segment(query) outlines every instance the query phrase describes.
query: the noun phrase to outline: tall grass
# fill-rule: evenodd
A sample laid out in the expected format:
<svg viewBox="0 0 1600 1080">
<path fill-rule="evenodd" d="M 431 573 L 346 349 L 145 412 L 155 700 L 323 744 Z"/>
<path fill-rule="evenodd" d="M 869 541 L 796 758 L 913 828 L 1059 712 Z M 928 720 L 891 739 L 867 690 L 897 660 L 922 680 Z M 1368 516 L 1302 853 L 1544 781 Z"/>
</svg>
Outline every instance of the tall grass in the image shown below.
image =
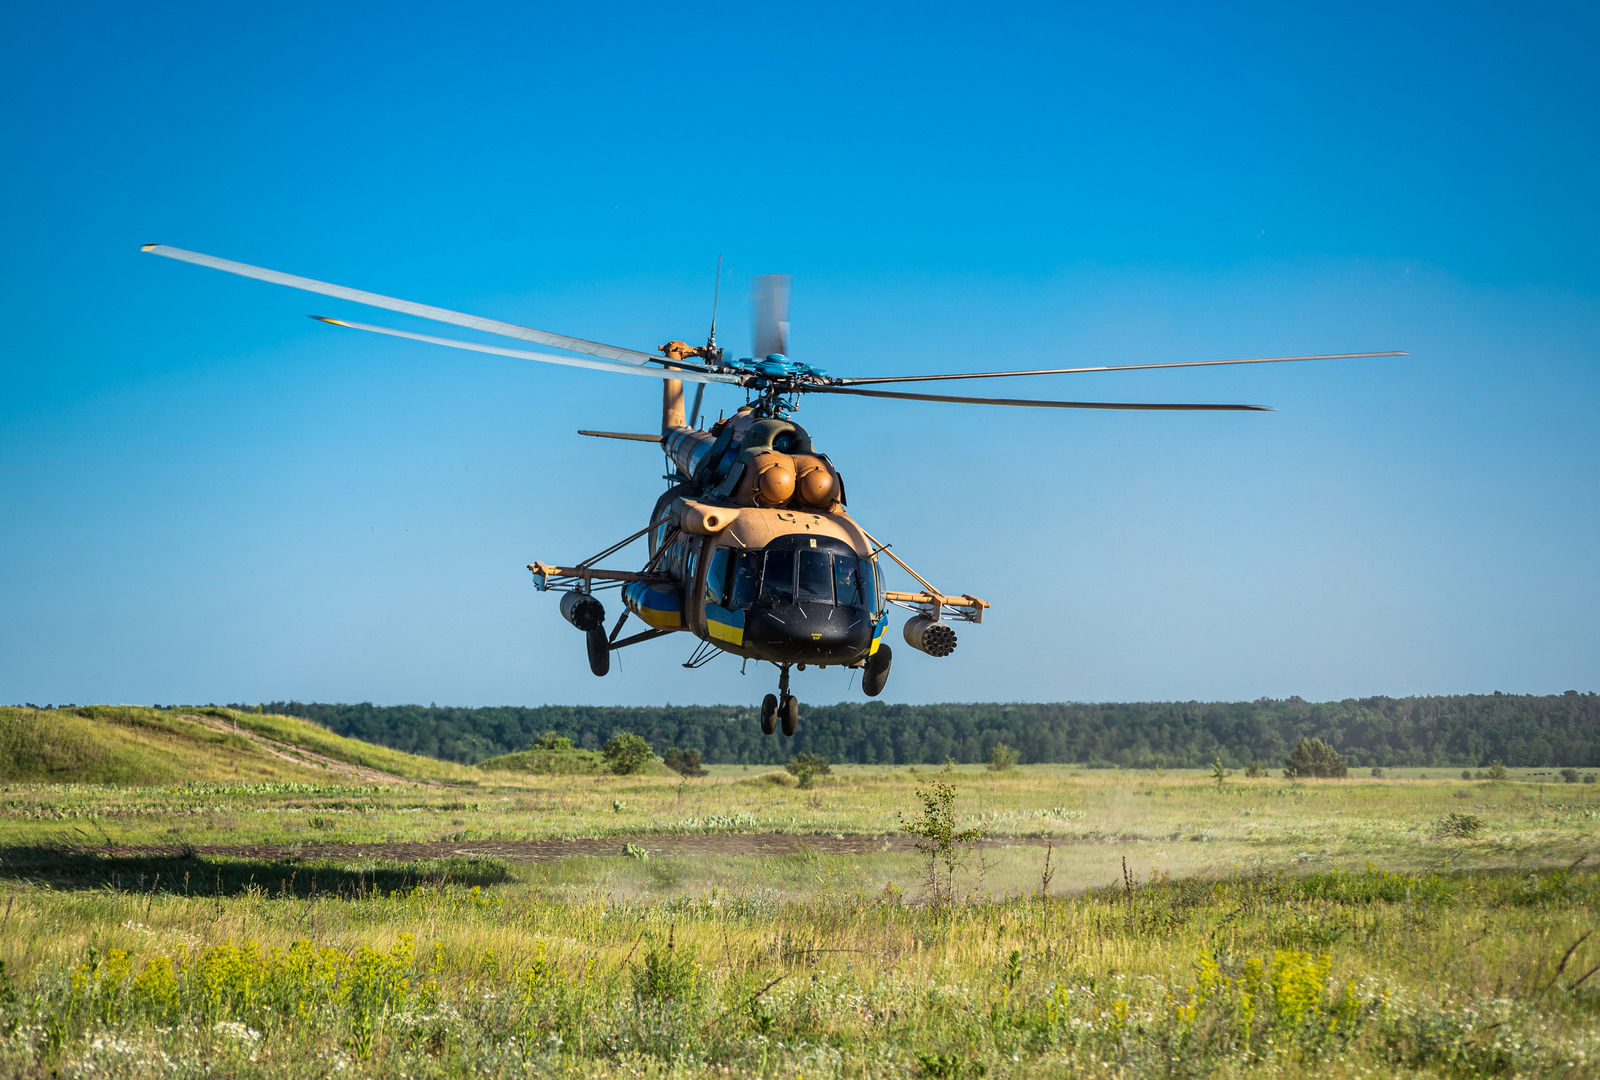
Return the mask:
<svg viewBox="0 0 1600 1080">
<path fill-rule="evenodd" d="M 408 887 L 304 896 L 258 884 L 206 898 L 147 891 L 14 891 L 0 926 L 0 1068 L 19 1074 L 151 1076 L 221 1071 L 233 1075 L 726 1075 L 812 1076 L 1445 1075 L 1593 1076 L 1600 1005 L 1599 946 L 1585 938 L 1600 898 L 1600 875 L 1579 868 L 1530 873 L 1416 874 L 1340 869 L 1298 876 L 1276 871 L 1187 880 L 1133 879 L 1072 897 L 993 899 L 928 908 L 889 891 L 781 900 L 760 881 L 667 899 L 618 898 L 596 866 L 574 899 L 550 899 L 540 877 L 488 887 L 452 883 L 449 871 Z"/>
</svg>

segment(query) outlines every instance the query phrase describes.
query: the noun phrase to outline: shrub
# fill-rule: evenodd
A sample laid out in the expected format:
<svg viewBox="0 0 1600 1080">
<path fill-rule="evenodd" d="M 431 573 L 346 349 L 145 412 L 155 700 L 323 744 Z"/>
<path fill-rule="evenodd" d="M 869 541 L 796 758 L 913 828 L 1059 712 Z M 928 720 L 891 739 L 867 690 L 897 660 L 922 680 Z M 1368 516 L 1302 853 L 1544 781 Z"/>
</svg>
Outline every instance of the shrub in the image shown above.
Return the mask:
<svg viewBox="0 0 1600 1080">
<path fill-rule="evenodd" d="M 935 779 L 929 789 L 917 789 L 916 795 L 921 804 L 921 814 L 910 820 L 900 813 L 902 831 L 918 838 L 914 848 L 925 860 L 925 877 L 930 905 L 937 908 L 952 904 L 956 898 L 955 876 L 971 847 L 984 838 L 982 829 L 958 830 L 954 804 L 955 789 L 942 774 Z"/>
<path fill-rule="evenodd" d="M 1510 778 L 1507 768 L 1497 759 L 1490 762 L 1484 775 L 1488 780 L 1495 781 L 1504 781 Z"/>
<path fill-rule="evenodd" d="M 1226 781 L 1232 774 L 1231 770 L 1226 769 L 1219 756 L 1214 759 L 1212 770 L 1212 778 L 1220 791 L 1224 786 Z"/>
<path fill-rule="evenodd" d="M 1384 774 L 1383 768 L 1379 767 L 1373 767 L 1370 771 L 1370 775 L 1374 778 L 1383 778 Z"/>
<path fill-rule="evenodd" d="M 1584 776 L 1583 783 L 1588 784 L 1594 784 L 1597 780 L 1597 774 L 1593 773 L 1589 773 Z"/>
<path fill-rule="evenodd" d="M 1483 819 L 1475 815 L 1455 812 L 1446 815 L 1437 822 L 1434 831 L 1436 837 L 1470 838 L 1478 834 L 1486 824 Z"/>
<path fill-rule="evenodd" d="M 1347 778 L 1348 768 L 1342 758 L 1333 747 L 1319 738 L 1301 738 L 1285 763 L 1284 774 L 1290 778 Z"/>
<path fill-rule="evenodd" d="M 654 753 L 648 742 L 640 736 L 627 733 L 616 733 L 603 749 L 603 754 L 612 772 L 621 775 L 635 774 L 644 771 L 654 759 Z"/>
<path fill-rule="evenodd" d="M 703 766 L 700 751 L 693 749 L 685 750 L 671 747 L 664 756 L 663 760 L 666 767 L 685 777 L 700 777 L 708 774 Z"/>
<path fill-rule="evenodd" d="M 1266 775 L 1266 771 L 1263 763 L 1258 759 L 1252 759 L 1246 771 L 1246 776 L 1250 778 L 1260 778 Z"/>
<path fill-rule="evenodd" d="M 991 771 L 1008 771 L 1017 765 L 1019 758 L 1018 752 L 1002 742 L 996 744 L 990 752 L 987 768 Z"/>
<path fill-rule="evenodd" d="M 1461 773 L 1461 778 L 1464 780 L 1469 780 L 1473 779 L 1472 771 L 1469 769 L 1463 769 Z"/>
<path fill-rule="evenodd" d="M 799 788 L 810 788 L 815 775 L 831 775 L 831 768 L 829 762 L 821 756 L 802 752 L 795 755 L 784 768 L 797 779 Z"/>
<path fill-rule="evenodd" d="M 1579 782 L 1580 776 L 1578 769 L 1568 767 L 1560 770 L 1560 775 L 1565 783 L 1574 784 Z"/>
<path fill-rule="evenodd" d="M 539 752 L 567 753 L 573 751 L 573 746 L 569 738 L 557 735 L 554 731 L 549 731 L 534 741 L 529 750 Z"/>
</svg>

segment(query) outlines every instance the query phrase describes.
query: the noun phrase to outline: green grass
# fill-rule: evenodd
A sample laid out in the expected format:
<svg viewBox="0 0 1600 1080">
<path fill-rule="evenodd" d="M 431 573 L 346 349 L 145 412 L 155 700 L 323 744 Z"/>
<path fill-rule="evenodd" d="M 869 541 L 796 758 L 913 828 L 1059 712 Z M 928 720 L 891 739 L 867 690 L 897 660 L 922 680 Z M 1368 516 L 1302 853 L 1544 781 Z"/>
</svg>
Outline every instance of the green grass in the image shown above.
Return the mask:
<svg viewBox="0 0 1600 1080">
<path fill-rule="evenodd" d="M 478 763 L 477 768 L 488 771 L 502 771 L 546 775 L 598 775 L 608 772 L 608 765 L 603 755 L 597 751 L 569 750 L 560 752 L 528 751 L 498 756 Z"/>
<path fill-rule="evenodd" d="M 465 766 L 412 755 L 338 736 L 301 719 L 212 708 L 183 712 L 128 706 L 92 706 L 72 709 L 40 710 L 0 706 L 0 781 L 132 785 L 170 784 L 189 780 L 247 782 L 326 782 L 330 774 L 329 764 L 313 759 L 312 753 L 409 781 L 475 783 L 483 774 Z M 275 742 L 279 753 L 249 736 L 253 733 Z M 226 725 L 220 730 L 207 719 Z"/>
<path fill-rule="evenodd" d="M 1552 770 L 1517 770 L 1502 783 L 1437 775 L 1295 782 L 1056 766 L 952 770 L 960 826 L 984 828 L 991 842 L 967 856 L 950 909 L 928 907 L 921 857 L 868 843 L 861 854 L 828 854 L 830 836 L 891 834 L 934 776 L 929 770 L 841 766 L 807 791 L 776 770 L 719 766 L 706 778 L 552 775 L 440 765 L 339 739 L 302 722 L 238 713 L 244 731 L 386 774 L 378 783 L 269 753 L 249 738 L 166 711 L 0 711 L 0 882 L 0 1076 L 512 1076 L 1015 1077 L 1050 1076 L 1593 1076 L 1600 1049 L 1600 972 L 1600 934 L 1590 937 L 1600 896 L 1600 785 L 1562 784 Z M 786 833 L 799 845 L 788 854 L 632 858 L 621 853 L 630 836 Z M 496 840 L 614 836 L 617 855 L 527 864 L 469 853 Z M 321 844 L 446 839 L 464 854 L 437 862 L 319 859 Z M 204 845 L 280 844 L 281 858 L 195 855 Z"/>
<path fill-rule="evenodd" d="M 1600 1045 L 1600 987 L 1582 979 L 1600 960 L 1592 929 L 1600 876 L 1583 870 L 1402 875 L 1365 867 L 1295 875 L 1277 869 L 1205 879 L 1142 878 L 1071 896 L 988 898 L 937 911 L 914 905 L 911 889 L 851 890 L 873 859 L 806 856 L 681 867 L 653 886 L 650 864 L 610 858 L 531 867 L 464 863 L 395 867 L 195 860 L 183 879 L 109 881 L 90 856 L 58 872 L 53 886 L 14 885 L 0 936 L 0 1069 L 9 1075 L 413 1076 L 493 1075 L 910 1077 L 915 1076 L 1588 1076 Z M 695 896 L 683 884 L 720 876 L 724 881 Z"/>
</svg>

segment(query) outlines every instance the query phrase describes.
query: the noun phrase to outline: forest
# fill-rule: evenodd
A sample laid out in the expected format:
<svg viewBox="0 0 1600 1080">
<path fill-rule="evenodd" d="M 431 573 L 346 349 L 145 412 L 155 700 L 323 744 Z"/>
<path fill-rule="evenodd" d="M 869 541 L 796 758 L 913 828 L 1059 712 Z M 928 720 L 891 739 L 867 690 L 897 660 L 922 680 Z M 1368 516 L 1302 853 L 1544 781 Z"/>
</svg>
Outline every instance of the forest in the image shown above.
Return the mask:
<svg viewBox="0 0 1600 1080">
<path fill-rule="evenodd" d="M 1320 738 L 1334 746 L 1351 767 L 1483 767 L 1496 760 L 1508 766 L 1600 766 L 1600 695 L 1570 691 L 1560 695 L 1471 695 L 1352 699 L 1314 704 L 1296 697 L 1227 703 L 893 704 L 874 702 L 805 706 L 799 732 L 793 739 L 761 735 L 756 710 L 747 706 L 678 706 L 648 707 L 563 706 L 461 708 L 417 705 L 321 704 L 284 701 L 232 707 L 300 716 L 341 734 L 413 753 L 469 764 L 525 749 L 547 731 L 566 737 L 579 748 L 597 749 L 619 731 L 641 735 L 662 755 L 669 749 L 697 750 L 709 764 L 781 764 L 802 751 L 836 762 L 871 764 L 973 763 L 986 761 L 997 742 L 1019 751 L 1021 763 L 1075 763 L 1093 767 L 1203 767 L 1219 758 L 1229 768 L 1243 768 L 1255 759 L 1277 768 L 1302 736 Z"/>
</svg>

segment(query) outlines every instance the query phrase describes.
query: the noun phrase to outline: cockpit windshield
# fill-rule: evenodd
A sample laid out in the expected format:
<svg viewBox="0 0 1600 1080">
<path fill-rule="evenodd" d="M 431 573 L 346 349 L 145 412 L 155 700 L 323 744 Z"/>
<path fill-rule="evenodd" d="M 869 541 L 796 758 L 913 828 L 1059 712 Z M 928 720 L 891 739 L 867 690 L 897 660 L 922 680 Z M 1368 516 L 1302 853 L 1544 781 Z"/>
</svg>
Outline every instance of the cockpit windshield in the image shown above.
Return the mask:
<svg viewBox="0 0 1600 1080">
<path fill-rule="evenodd" d="M 796 597 L 803 602 L 817 602 L 834 603 L 833 557 L 829 552 L 814 550 L 800 550 L 798 556 Z"/>
<path fill-rule="evenodd" d="M 764 603 L 791 603 L 795 597 L 795 552 L 791 550 L 768 550 L 761 584 L 760 601 Z"/>
</svg>

